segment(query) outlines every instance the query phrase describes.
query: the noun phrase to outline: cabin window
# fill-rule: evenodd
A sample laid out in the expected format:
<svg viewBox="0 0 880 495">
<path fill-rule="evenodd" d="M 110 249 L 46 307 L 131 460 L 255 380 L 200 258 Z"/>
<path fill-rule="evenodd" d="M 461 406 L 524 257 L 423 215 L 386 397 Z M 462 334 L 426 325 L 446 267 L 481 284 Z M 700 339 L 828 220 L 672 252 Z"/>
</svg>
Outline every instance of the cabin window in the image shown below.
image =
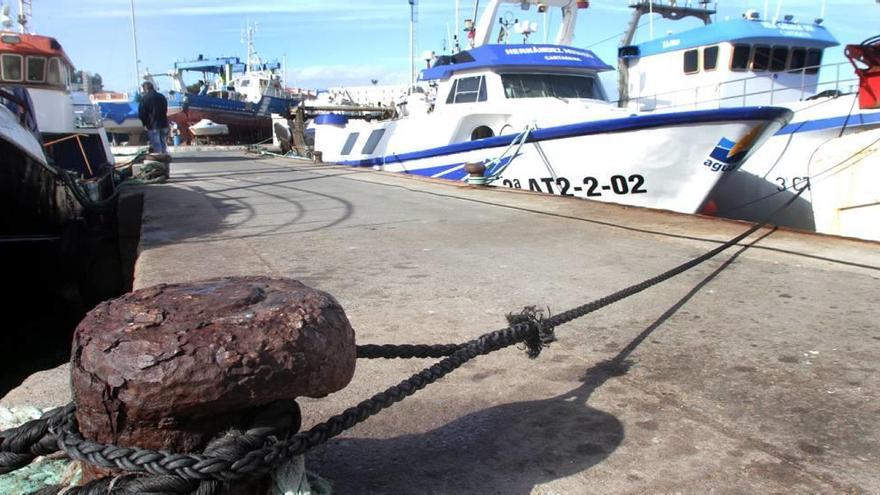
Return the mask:
<svg viewBox="0 0 880 495">
<path fill-rule="evenodd" d="M 452 104 L 454 101 L 456 89 L 458 81 L 456 80 L 452 82 L 452 86 L 448 95 L 446 102 L 448 104 Z"/>
<path fill-rule="evenodd" d="M 717 68 L 717 64 L 719 52 L 719 46 L 712 46 L 710 47 L 706 47 L 703 52 L 703 69 L 707 71 L 714 70 Z"/>
<path fill-rule="evenodd" d="M 502 82 L 506 98 L 532 98 L 545 97 L 591 99 L 604 100 L 604 95 L 595 78 L 591 76 L 586 76 L 555 74 L 501 74 Z"/>
<path fill-rule="evenodd" d="M 819 70 L 819 65 L 821 65 L 822 57 L 822 50 L 818 49 L 809 49 L 807 52 L 805 64 L 806 66 L 806 74 L 817 74 Z"/>
<path fill-rule="evenodd" d="M 684 73 L 689 74 L 695 73 L 699 71 L 699 61 L 698 50 L 689 50 L 684 52 L 683 62 L 683 67 Z"/>
<path fill-rule="evenodd" d="M 759 72 L 768 71 L 770 60 L 770 47 L 759 45 L 755 46 L 753 59 L 752 60 L 752 71 Z"/>
<path fill-rule="evenodd" d="M 362 150 L 362 154 L 372 154 L 375 150 L 378 144 L 381 140 L 385 132 L 385 129 L 378 129 L 371 132 Z"/>
<path fill-rule="evenodd" d="M 72 67 L 62 61 L 60 65 L 61 67 L 61 71 L 62 83 L 65 85 L 69 85 L 71 80 L 72 71 Z"/>
<path fill-rule="evenodd" d="M 246 87 L 250 86 L 250 80 L 246 80 L 246 79 L 238 82 L 238 86 L 241 87 Z"/>
<path fill-rule="evenodd" d="M 14 54 L 2 54 L 2 79 L 8 81 L 22 81 L 22 56 Z"/>
<path fill-rule="evenodd" d="M 788 60 L 788 47 L 782 46 L 774 46 L 771 52 L 770 71 L 775 72 L 784 71 Z"/>
<path fill-rule="evenodd" d="M 731 62 L 731 69 L 735 71 L 744 71 L 748 69 L 751 51 L 751 46 L 746 44 L 738 44 L 734 46 Z"/>
<path fill-rule="evenodd" d="M 52 58 L 49 62 L 47 77 L 47 82 L 50 84 L 62 84 L 60 62 L 58 58 Z"/>
<path fill-rule="evenodd" d="M 45 82 L 46 59 L 47 58 L 30 56 L 27 59 L 27 82 Z"/>
<path fill-rule="evenodd" d="M 791 52 L 791 60 L 789 66 L 791 72 L 799 72 L 805 67 L 806 53 L 806 48 L 793 48 Z"/>
<path fill-rule="evenodd" d="M 348 137 L 341 151 L 341 155 L 349 155 L 355 144 L 359 136 L 359 132 L 352 132 Z"/>
<path fill-rule="evenodd" d="M 468 77 L 459 79 L 455 82 L 446 103 L 469 103 L 486 101 L 487 97 L 484 76 L 479 76 L 475 77 Z"/>
</svg>

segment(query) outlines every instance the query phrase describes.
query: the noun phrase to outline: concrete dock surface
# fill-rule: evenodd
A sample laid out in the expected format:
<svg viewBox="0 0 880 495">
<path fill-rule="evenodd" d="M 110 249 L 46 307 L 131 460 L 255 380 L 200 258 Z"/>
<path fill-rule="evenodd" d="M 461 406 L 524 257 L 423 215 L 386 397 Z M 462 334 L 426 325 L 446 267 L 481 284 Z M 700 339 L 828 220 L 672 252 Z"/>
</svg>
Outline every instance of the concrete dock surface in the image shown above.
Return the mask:
<svg viewBox="0 0 880 495">
<path fill-rule="evenodd" d="M 419 494 L 880 493 L 880 248 L 879 244 L 765 228 L 709 262 L 647 291 L 556 329 L 557 340 L 534 361 L 513 347 L 476 359 L 446 378 L 307 454 L 307 468 L 332 482 L 335 493 Z M 196 156 L 177 155 L 169 184 L 146 187 L 143 233 L 135 277 L 136 288 L 229 275 L 263 275 L 294 278 L 337 297 L 356 331 L 358 343 L 458 343 L 506 326 L 504 315 L 532 304 L 558 313 L 641 281 L 699 255 L 747 229 L 748 224 L 499 189 L 474 188 L 448 182 L 233 152 L 206 152 Z M 322 399 L 301 399 L 305 429 L 431 365 L 433 360 L 360 360 L 353 382 L 343 391 Z M 0 403 L 64 402 L 64 367 L 32 380 Z"/>
</svg>

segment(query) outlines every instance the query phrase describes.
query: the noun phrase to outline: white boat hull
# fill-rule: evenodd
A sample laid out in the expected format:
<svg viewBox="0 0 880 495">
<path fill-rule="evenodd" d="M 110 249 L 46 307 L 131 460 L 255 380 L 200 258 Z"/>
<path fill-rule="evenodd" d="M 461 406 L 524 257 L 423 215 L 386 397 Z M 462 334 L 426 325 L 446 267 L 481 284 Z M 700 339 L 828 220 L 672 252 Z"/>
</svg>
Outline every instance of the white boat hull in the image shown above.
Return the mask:
<svg viewBox="0 0 880 495">
<path fill-rule="evenodd" d="M 870 186 L 880 182 L 880 128 L 833 139 L 820 149 L 814 157 L 813 167 L 824 172 L 820 179 L 812 181 L 809 192 L 812 200 L 812 207 L 817 231 L 824 233 L 880 241 L 880 190 Z"/>
<path fill-rule="evenodd" d="M 534 131 L 515 157 L 496 167 L 492 162 L 502 156 L 515 135 L 503 136 L 418 151 L 385 152 L 381 157 L 340 162 L 347 165 L 373 166 L 378 169 L 455 180 L 465 179 L 464 164 L 470 162 L 489 163 L 487 175 L 498 174 L 493 185 L 637 206 L 691 213 L 698 211 L 719 179 L 735 167 L 761 138 L 778 130 L 790 114 L 782 109 L 764 109 L 776 116 L 750 119 L 705 118 L 720 112 L 689 112 L 680 114 L 633 117 L 545 128 Z"/>
<path fill-rule="evenodd" d="M 195 137 L 205 137 L 224 136 L 229 134 L 229 129 L 227 125 L 218 123 L 205 119 L 204 119 L 196 124 L 189 127 L 189 129 Z"/>
<path fill-rule="evenodd" d="M 760 147 L 735 173 L 727 175 L 710 195 L 719 216 L 755 221 L 761 219 L 791 199 L 801 190 L 806 189 L 788 208 L 774 219 L 775 223 L 788 227 L 821 232 L 813 207 L 814 189 L 818 183 L 831 177 L 826 167 L 818 164 L 817 158 L 824 148 L 840 137 L 880 128 L 880 110 L 859 110 L 856 93 L 839 97 L 800 102 L 786 105 L 796 112 L 792 121 Z"/>
</svg>

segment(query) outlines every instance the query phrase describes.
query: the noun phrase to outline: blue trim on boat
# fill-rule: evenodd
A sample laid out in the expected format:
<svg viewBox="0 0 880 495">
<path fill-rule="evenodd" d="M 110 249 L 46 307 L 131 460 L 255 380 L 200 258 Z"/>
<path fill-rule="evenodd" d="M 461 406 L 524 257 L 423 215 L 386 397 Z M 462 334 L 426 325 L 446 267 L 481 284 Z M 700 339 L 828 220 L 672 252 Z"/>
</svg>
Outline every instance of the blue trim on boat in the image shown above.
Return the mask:
<svg viewBox="0 0 880 495">
<path fill-rule="evenodd" d="M 800 133 L 817 131 L 844 127 L 842 126 L 852 127 L 880 123 L 880 111 L 854 114 L 850 116 L 842 116 L 791 123 L 779 130 L 775 135 L 786 135 Z"/>
<path fill-rule="evenodd" d="M 635 45 L 641 57 L 727 42 L 742 42 L 776 44 L 781 44 L 811 48 L 825 48 L 839 45 L 838 41 L 830 34 L 824 26 L 814 24 L 760 21 L 737 19 L 703 26 Z"/>
<path fill-rule="evenodd" d="M 317 125 L 344 125 L 348 123 L 349 119 L 346 115 L 334 114 L 322 114 L 315 117 L 314 122 Z"/>
<path fill-rule="evenodd" d="M 792 111 L 781 107 L 745 107 L 702 110 L 664 114 L 636 115 L 624 118 L 593 121 L 538 129 L 530 133 L 527 142 L 536 142 L 580 136 L 641 130 L 667 126 L 686 125 L 724 121 L 767 121 L 775 119 L 790 118 Z M 483 139 L 453 144 L 420 151 L 366 159 L 337 162 L 342 165 L 357 166 L 370 166 L 404 162 L 477 150 L 507 146 L 519 135 L 510 134 Z"/>
<path fill-rule="evenodd" d="M 459 167 L 465 164 L 462 162 L 452 164 L 448 164 L 439 166 L 423 168 L 419 169 L 419 175 L 433 176 L 438 174 L 442 177 L 453 172 L 455 167 Z"/>
<path fill-rule="evenodd" d="M 455 56 L 465 61 L 451 63 L 439 62 L 432 67 L 421 72 L 419 79 L 423 81 L 448 79 L 452 74 L 460 71 L 481 69 L 526 68 L 575 69 L 583 71 L 606 71 L 614 69 L 589 50 L 566 46 L 542 44 L 532 44 L 528 45 L 516 44 L 505 45 L 488 44 L 469 50 Z"/>
<path fill-rule="evenodd" d="M 445 180 L 459 181 L 465 178 L 467 174 L 463 167 L 464 163 L 454 163 L 435 167 L 414 169 L 415 170 L 402 170 L 401 173 L 444 179 Z M 444 170 L 448 171 L 439 175 L 437 174 Z"/>
</svg>

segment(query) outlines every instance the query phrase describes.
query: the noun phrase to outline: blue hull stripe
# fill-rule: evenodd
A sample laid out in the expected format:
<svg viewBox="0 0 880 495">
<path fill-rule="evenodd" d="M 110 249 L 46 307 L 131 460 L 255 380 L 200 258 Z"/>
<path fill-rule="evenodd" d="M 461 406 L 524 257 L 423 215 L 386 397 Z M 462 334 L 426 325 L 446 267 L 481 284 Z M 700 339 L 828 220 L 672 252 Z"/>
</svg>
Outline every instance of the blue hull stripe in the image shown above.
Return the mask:
<svg viewBox="0 0 880 495">
<path fill-rule="evenodd" d="M 847 127 L 873 124 L 880 123 L 880 111 L 876 112 L 855 114 L 848 117 L 844 116 L 834 117 L 794 123 L 788 124 L 775 134 L 777 135 L 785 135 L 823 130 L 843 127 L 845 123 Z"/>
<path fill-rule="evenodd" d="M 402 170 L 400 173 L 430 177 L 434 177 L 439 171 L 450 169 L 448 173 L 435 177 L 454 181 L 462 180 L 467 174 L 461 163 L 457 164 L 449 164 L 441 166 L 428 168 L 422 168 L 410 170 Z"/>
<path fill-rule="evenodd" d="M 463 165 L 463 163 L 456 163 L 454 164 L 448 164 L 440 166 L 419 169 L 418 174 L 421 175 L 433 176 L 437 174 L 442 174 L 438 177 L 446 178 L 447 175 L 451 175 L 455 172 L 454 168 Z M 404 172 L 410 172 L 405 170 L 404 170 Z"/>
<path fill-rule="evenodd" d="M 535 130 L 529 136 L 527 142 L 536 142 L 581 136 L 643 130 L 659 127 L 730 121 L 767 121 L 775 119 L 790 118 L 792 111 L 779 107 L 747 107 L 735 108 L 633 116 L 623 118 L 584 122 Z M 397 163 L 478 150 L 508 146 L 517 135 L 510 134 L 495 137 L 443 146 L 420 151 L 367 159 L 336 162 L 342 165 L 359 166 L 370 166 Z"/>
</svg>

